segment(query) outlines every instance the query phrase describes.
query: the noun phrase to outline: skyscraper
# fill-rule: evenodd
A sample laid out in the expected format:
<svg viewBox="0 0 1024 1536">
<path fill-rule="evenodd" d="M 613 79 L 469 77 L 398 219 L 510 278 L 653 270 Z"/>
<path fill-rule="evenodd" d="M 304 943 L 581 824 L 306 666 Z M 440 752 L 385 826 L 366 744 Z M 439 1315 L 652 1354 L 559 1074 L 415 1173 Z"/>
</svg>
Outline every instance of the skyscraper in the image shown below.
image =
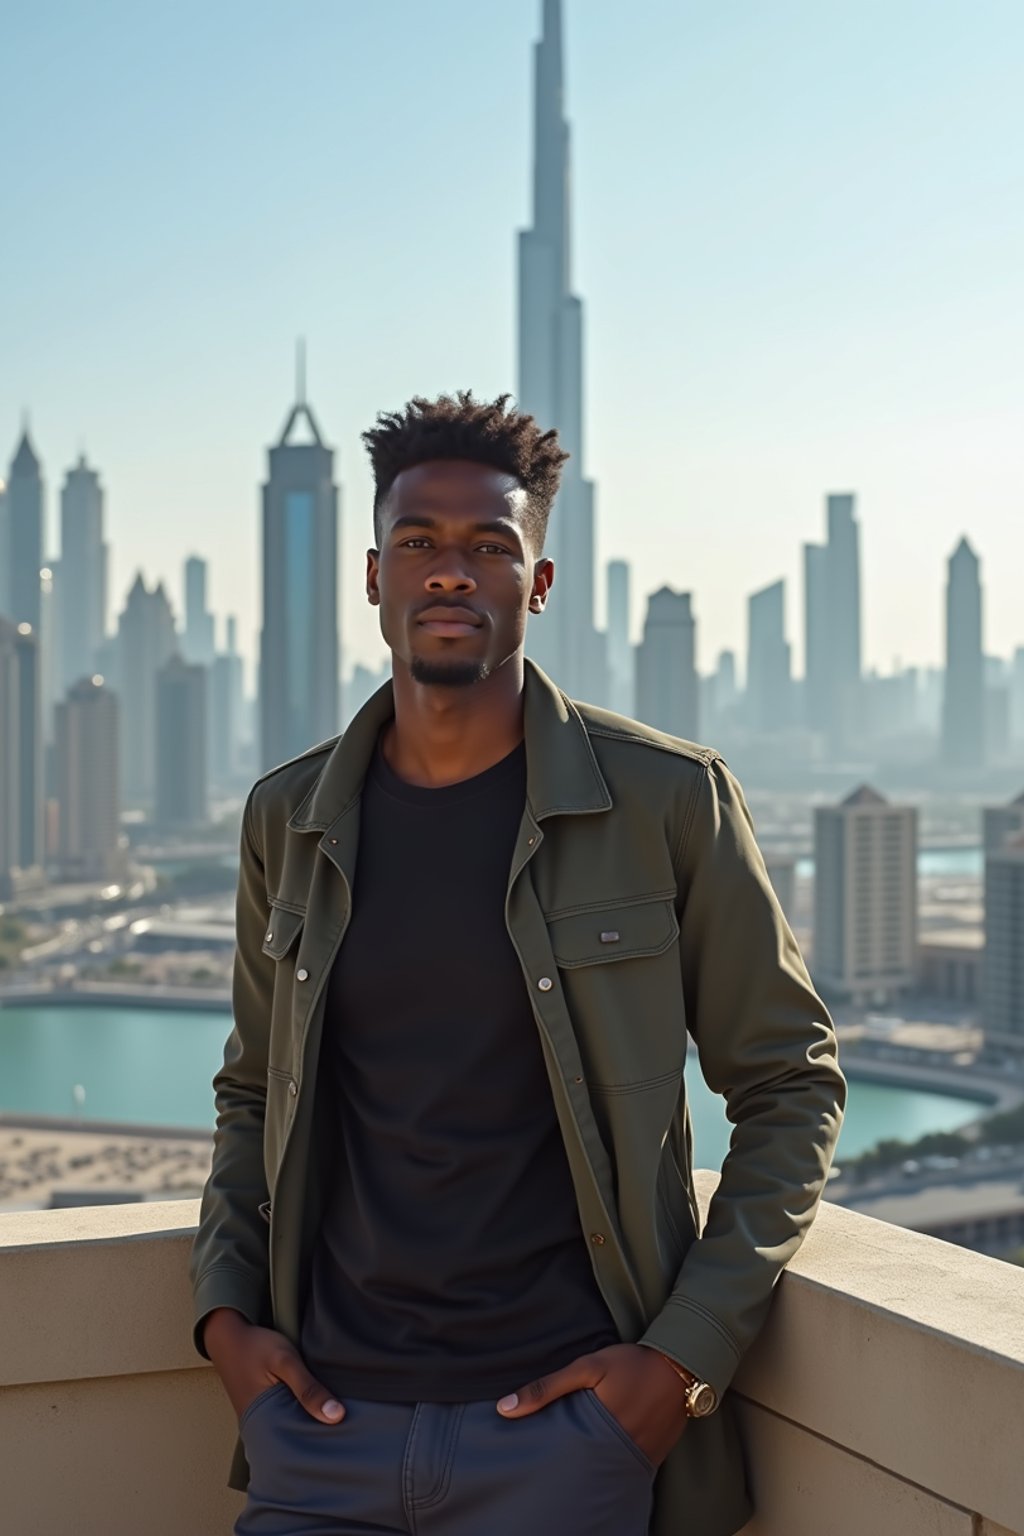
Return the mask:
<svg viewBox="0 0 1024 1536">
<path fill-rule="evenodd" d="M 987 1040 L 1019 1046 L 1024 1043 L 1024 833 L 1007 840 L 998 851 L 987 853 L 985 861 L 985 948 L 983 966 L 982 1022 Z"/>
<path fill-rule="evenodd" d="M 562 21 L 560 0 L 544 0 L 542 37 L 534 46 L 534 147 L 532 189 L 532 225 L 518 236 L 518 404 L 535 416 L 542 429 L 557 428 L 562 447 L 570 453 L 551 518 L 547 548 L 557 567 L 556 585 L 546 611 L 528 622 L 528 650 L 570 694 L 602 704 L 606 694 L 604 647 L 594 625 L 595 550 L 594 485 L 584 476 L 583 305 L 571 291 L 569 179 L 570 133 L 563 105 Z"/>
<path fill-rule="evenodd" d="M 6 482 L 0 479 L 0 617 L 9 616 L 10 609 L 9 598 L 10 537 L 9 522 L 9 504 L 7 494 Z"/>
<path fill-rule="evenodd" d="M 16 624 L 28 623 L 38 637 L 40 622 L 40 571 L 44 562 L 44 489 L 40 463 L 32 447 L 26 426 L 23 432 L 10 467 L 7 491 L 8 564 L 8 615 Z"/>
<path fill-rule="evenodd" d="M 942 712 L 942 757 L 947 766 L 957 768 L 979 767 L 985 762 L 985 707 L 982 629 L 982 593 L 979 561 L 966 538 L 962 538 L 949 561 L 946 597 L 946 673 Z"/>
<path fill-rule="evenodd" d="M 229 785 L 238 769 L 243 707 L 243 659 L 237 652 L 236 619 L 228 616 L 226 649 L 216 655 L 210 674 L 210 777 L 217 786 Z"/>
<path fill-rule="evenodd" d="M 607 628 L 606 632 L 607 700 L 609 708 L 631 717 L 635 708 L 635 664 L 630 634 L 631 622 L 630 567 L 625 560 L 612 560 L 607 565 Z"/>
<path fill-rule="evenodd" d="M 1024 646 L 1019 646 L 1015 650 L 1011 666 L 1010 697 L 1010 730 L 1011 742 L 1018 747 L 1024 746 Z"/>
<path fill-rule="evenodd" d="M 123 877 L 127 862 L 120 835 L 119 700 L 98 675 L 79 679 L 56 707 L 56 765 L 59 812 L 58 858 L 62 881 L 110 881 Z"/>
<path fill-rule="evenodd" d="M 650 595 L 642 640 L 636 651 L 636 717 L 645 723 L 674 735 L 691 740 L 699 739 L 699 694 L 695 655 L 695 620 L 691 607 L 691 594 L 677 592 L 666 586 Z"/>
<path fill-rule="evenodd" d="M 983 807 L 983 847 L 986 855 L 999 852 L 1010 839 L 1024 835 L 1024 792 L 1021 792 L 1011 803 Z"/>
<path fill-rule="evenodd" d="M 859 526 L 855 517 L 855 497 L 851 492 L 826 496 L 827 542 L 824 546 L 805 545 L 805 724 L 821 733 L 832 756 L 838 756 L 861 745 L 862 717 L 862 655 Z"/>
<path fill-rule="evenodd" d="M 791 672 L 790 647 L 785 637 L 785 583 L 781 580 L 749 597 L 748 603 L 748 644 L 746 701 L 748 725 L 756 733 L 778 733 L 791 725 Z"/>
<path fill-rule="evenodd" d="M 815 857 L 813 970 L 816 982 L 830 992 L 862 1002 L 883 1002 L 914 986 L 916 970 L 917 930 L 917 808 L 893 805 L 873 789 L 863 784 L 839 805 L 815 808 Z"/>
<path fill-rule="evenodd" d="M 261 761 L 264 771 L 334 735 L 338 728 L 340 662 L 337 601 L 338 491 L 333 479 L 333 450 L 324 444 L 300 377 L 297 402 L 290 413 L 278 444 L 269 450 L 269 476 L 262 492 L 263 581 L 263 623 L 260 647 L 259 691 L 261 722 Z M 314 441 L 294 444 L 290 438 L 300 419 L 305 420 Z"/>
<path fill-rule="evenodd" d="M 162 828 L 192 827 L 204 823 L 208 817 L 207 738 L 207 701 L 208 669 L 200 664 L 187 662 L 176 652 L 158 672 L 156 682 L 156 784 L 155 821 Z"/>
<path fill-rule="evenodd" d="M 61 495 L 61 563 L 57 582 L 59 649 L 58 686 L 62 693 L 83 677 L 94 673 L 106 626 L 106 586 L 107 552 L 103 539 L 104 497 L 98 473 L 87 465 L 83 454 L 67 473 Z"/>
<path fill-rule="evenodd" d="M 40 657 L 35 634 L 26 622 L 16 625 L 0 617 L 0 897 L 5 898 L 43 884 L 43 770 L 40 707 Z"/>
<path fill-rule="evenodd" d="M 191 556 L 185 561 L 184 575 L 185 618 L 182 639 L 182 653 L 186 660 L 205 666 L 212 665 L 215 652 L 214 627 L 214 615 L 207 610 L 207 562 L 196 556 Z"/>
<path fill-rule="evenodd" d="M 162 583 L 149 590 L 140 571 L 137 576 L 119 620 L 116 675 L 113 682 L 120 701 L 121 784 L 125 806 L 152 810 L 156 783 L 156 675 L 177 648 L 173 615 Z"/>
</svg>

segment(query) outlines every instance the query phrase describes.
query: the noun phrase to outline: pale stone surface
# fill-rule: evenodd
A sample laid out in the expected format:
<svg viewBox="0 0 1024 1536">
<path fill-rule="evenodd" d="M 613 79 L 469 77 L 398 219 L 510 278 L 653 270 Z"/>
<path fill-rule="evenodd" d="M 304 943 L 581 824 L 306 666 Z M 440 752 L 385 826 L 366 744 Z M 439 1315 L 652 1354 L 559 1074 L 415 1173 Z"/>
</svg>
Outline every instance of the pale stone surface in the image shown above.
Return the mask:
<svg viewBox="0 0 1024 1536">
<path fill-rule="evenodd" d="M 211 1368 L 198 1372 L 149 1373 L 98 1380 L 44 1384 L 0 1390 L 0 1442 L 4 1467 L 0 1527 L 7 1536 L 228 1536 L 245 1497 L 225 1485 L 234 1435 L 234 1415 Z"/>
<path fill-rule="evenodd" d="M 789 1270 L 783 1275 L 767 1326 L 736 1376 L 738 1392 L 951 1502 L 1010 1526 L 1024 1522 L 1024 1457 L 1020 1454 L 1024 1375 L 1024 1269 L 830 1205 L 825 1205 Z M 703 1200 L 709 1196 L 718 1176 L 703 1173 L 697 1178 Z"/>
<path fill-rule="evenodd" d="M 0 1217 L 0 1386 L 129 1374 L 143 1371 L 204 1368 L 204 1363 L 191 1344 L 191 1296 L 187 1270 L 199 1202 L 174 1201 L 13 1214 Z"/>
<path fill-rule="evenodd" d="M 741 1409 L 757 1515 L 744 1529 L 742 1536 L 908 1536 L 976 1536 L 971 1514 L 862 1460 L 755 1405 L 747 1404 Z"/>
<path fill-rule="evenodd" d="M 767 1328 L 736 1379 L 759 1508 L 747 1536 L 1024 1536 L 1024 1466 L 1020 1430 L 1024 1382 L 1024 1272 L 836 1208 L 825 1207 L 796 1261 L 783 1278 Z M 0 1215 L 0 1443 L 4 1448 L 3 1528 L 24 1536 L 47 1536 L 73 1529 L 77 1536 L 226 1536 L 242 1498 L 225 1485 L 235 1436 L 234 1417 L 215 1374 L 192 1348 L 188 1261 L 199 1206 L 197 1200 Z M 705 1202 L 716 1176 L 699 1176 Z"/>
</svg>

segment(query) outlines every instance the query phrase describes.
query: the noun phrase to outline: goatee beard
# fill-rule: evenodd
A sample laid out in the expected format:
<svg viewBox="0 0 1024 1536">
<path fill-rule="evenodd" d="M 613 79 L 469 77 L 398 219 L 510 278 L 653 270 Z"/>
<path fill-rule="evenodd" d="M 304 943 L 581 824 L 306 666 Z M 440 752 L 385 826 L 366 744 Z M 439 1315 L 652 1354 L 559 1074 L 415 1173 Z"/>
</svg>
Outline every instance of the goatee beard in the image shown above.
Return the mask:
<svg viewBox="0 0 1024 1536">
<path fill-rule="evenodd" d="M 482 681 L 488 677 L 490 670 L 486 662 L 479 660 L 459 660 L 443 661 L 415 656 L 410 660 L 410 673 L 415 682 L 430 686 L 453 687 L 466 687 Z"/>
</svg>

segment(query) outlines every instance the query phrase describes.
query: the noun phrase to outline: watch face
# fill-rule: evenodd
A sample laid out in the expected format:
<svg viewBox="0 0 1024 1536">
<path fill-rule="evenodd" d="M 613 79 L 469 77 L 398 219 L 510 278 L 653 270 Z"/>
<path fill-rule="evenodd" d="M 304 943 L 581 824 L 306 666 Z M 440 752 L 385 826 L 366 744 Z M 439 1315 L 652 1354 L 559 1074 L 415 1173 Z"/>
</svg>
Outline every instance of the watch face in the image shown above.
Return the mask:
<svg viewBox="0 0 1024 1536">
<path fill-rule="evenodd" d="M 705 1416 L 713 1411 L 718 1401 L 714 1390 L 709 1384 L 701 1384 L 693 1393 L 691 1399 L 691 1410 L 694 1416 Z"/>
</svg>

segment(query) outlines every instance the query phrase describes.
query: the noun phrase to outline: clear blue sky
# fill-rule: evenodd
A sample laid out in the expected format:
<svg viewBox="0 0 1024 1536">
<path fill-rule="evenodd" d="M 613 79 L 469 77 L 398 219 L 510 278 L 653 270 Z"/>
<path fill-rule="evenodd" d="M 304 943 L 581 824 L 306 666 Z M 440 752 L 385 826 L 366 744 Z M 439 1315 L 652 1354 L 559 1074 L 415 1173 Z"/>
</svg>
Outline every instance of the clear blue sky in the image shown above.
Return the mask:
<svg viewBox="0 0 1024 1536">
<path fill-rule="evenodd" d="M 790 635 L 801 663 L 800 541 L 820 537 L 825 491 L 856 489 L 862 525 L 868 663 L 940 659 L 944 561 L 965 531 L 982 557 L 988 649 L 1005 654 L 1024 641 L 1024 4 L 1019 0 L 719 0 L 565 0 L 574 168 L 574 284 L 587 303 L 588 469 L 598 483 L 599 551 L 633 558 L 635 601 L 664 579 L 695 593 L 701 668 L 725 645 L 745 647 L 745 595 L 785 574 Z M 57 554 L 57 488 L 83 443 L 107 487 L 115 613 L 136 567 L 166 578 L 178 603 L 183 558 L 194 550 L 210 559 L 213 606 L 239 613 L 243 646 L 251 654 L 258 620 L 258 486 L 291 398 L 294 337 L 308 336 L 310 397 L 337 455 L 344 514 L 343 616 L 348 659 L 383 654 L 361 587 L 371 493 L 359 431 L 416 392 L 514 390 L 514 231 L 528 219 L 531 44 L 539 29 L 540 0 L 289 0 L 143 5 L 117 0 L 43 0 L 2 10 L 0 140 L 5 147 L 0 245 L 0 464 L 13 449 L 25 405 L 49 484 L 49 552 Z"/>
</svg>

